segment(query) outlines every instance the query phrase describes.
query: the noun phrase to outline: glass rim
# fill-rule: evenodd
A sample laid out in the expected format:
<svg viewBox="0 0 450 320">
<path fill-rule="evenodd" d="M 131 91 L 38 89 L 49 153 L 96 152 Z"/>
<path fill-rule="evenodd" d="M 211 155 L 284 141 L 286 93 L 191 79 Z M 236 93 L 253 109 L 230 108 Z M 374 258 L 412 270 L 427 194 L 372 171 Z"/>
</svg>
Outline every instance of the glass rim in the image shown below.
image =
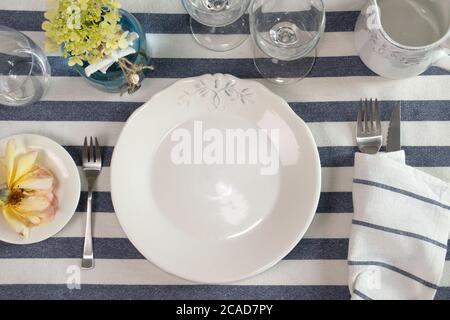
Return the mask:
<svg viewBox="0 0 450 320">
<path fill-rule="evenodd" d="M 314 37 L 313 37 L 308 41 L 304 43 L 298 44 L 300 45 L 287 46 L 284 48 L 296 48 L 308 45 L 308 44 L 317 42 L 323 33 L 325 29 L 326 17 L 326 13 L 325 6 L 323 0 L 313 0 L 320 3 L 321 7 L 320 14 L 321 12 L 321 18 L 318 30 Z M 253 31 L 252 32 L 254 23 L 252 23 L 252 19 L 254 21 L 255 14 L 253 13 L 257 10 L 255 10 L 255 6 L 257 1 L 254 1 L 251 8 L 250 13 L 250 27 L 251 33 L 255 33 Z M 273 43 L 263 37 L 260 38 L 265 42 L 270 45 L 273 45 Z"/>
<path fill-rule="evenodd" d="M 16 84 L 15 88 L 12 88 L 8 91 L 4 91 L 0 89 L 0 94 L 9 94 L 24 86 L 25 82 L 30 78 L 33 70 L 33 66 L 35 58 L 33 54 L 29 53 L 30 58 L 32 62 L 29 69 L 27 73 L 20 76 L 20 81 Z M 20 37 L 20 39 L 26 43 L 26 47 L 16 48 L 23 50 L 30 49 L 31 45 L 30 41 L 32 41 L 30 38 L 20 31 L 10 27 L 4 25 L 0 25 L 0 34 L 3 32 L 8 32 L 13 34 L 16 36 Z M 10 74 L 0 72 L 0 77 L 6 77 L 10 76 Z M 20 53 L 27 52 L 24 51 Z"/>
<path fill-rule="evenodd" d="M 196 9 L 203 12 L 204 13 L 211 13 L 212 11 L 207 9 L 203 6 L 200 7 L 195 3 L 191 0 L 185 0 L 182 2 L 188 2 Z M 235 8 L 245 3 L 246 2 L 249 4 L 251 0 L 237 0 L 233 5 L 229 6 L 228 10 L 234 9 Z M 222 11 L 218 11 L 218 13 L 220 12 Z M 199 0 L 201 1 L 203 0 Z"/>
</svg>

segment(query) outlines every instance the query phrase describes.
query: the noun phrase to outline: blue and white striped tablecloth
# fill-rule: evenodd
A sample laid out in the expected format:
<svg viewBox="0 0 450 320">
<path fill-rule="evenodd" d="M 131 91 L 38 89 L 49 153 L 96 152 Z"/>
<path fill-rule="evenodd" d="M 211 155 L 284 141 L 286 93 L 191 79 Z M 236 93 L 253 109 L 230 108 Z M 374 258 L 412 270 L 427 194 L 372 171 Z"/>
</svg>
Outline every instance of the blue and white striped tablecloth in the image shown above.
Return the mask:
<svg viewBox="0 0 450 320">
<path fill-rule="evenodd" d="M 34 245 L 20 246 L 0 243 L 0 299 L 19 298 L 116 299 L 214 299 L 348 299 L 346 256 L 352 211 L 351 188 L 354 147 L 355 106 L 361 97 L 376 97 L 382 101 L 381 115 L 385 129 L 394 100 L 403 100 L 402 128 L 403 142 L 409 164 L 446 180 L 450 181 L 450 74 L 433 67 L 422 76 L 400 81 L 390 81 L 376 76 L 362 64 L 353 47 L 353 27 L 364 0 L 326 0 L 327 14 L 326 31 L 319 46 L 317 63 L 309 76 L 292 87 L 269 87 L 288 101 L 297 114 L 305 120 L 313 133 L 319 149 L 322 165 L 323 182 L 321 198 L 313 224 L 300 244 L 276 266 L 259 276 L 237 283 L 222 285 L 195 285 L 163 272 L 142 257 L 125 236 L 116 219 L 110 197 L 109 167 L 112 152 L 122 126 L 131 113 L 154 94 L 180 78 L 209 73 L 229 73 L 242 78 L 259 78 L 251 59 L 251 40 L 231 52 L 219 53 L 205 50 L 194 43 L 189 33 L 188 18 L 179 0 L 122 0 L 124 8 L 134 13 L 145 29 L 156 69 L 136 94 L 124 97 L 99 91 L 90 86 L 65 64 L 61 57 L 49 55 L 53 76 L 51 87 L 44 99 L 30 107 L 18 108 L 0 106 L 0 137 L 21 133 L 38 133 L 49 137 L 63 144 L 80 166 L 80 146 L 84 135 L 98 136 L 104 146 L 105 165 L 95 190 L 94 201 L 96 269 L 81 272 L 81 289 L 68 289 L 67 284 L 78 274 L 72 266 L 79 266 L 83 240 L 84 192 L 74 218 L 64 230 L 51 239 Z M 0 0 L 0 24 L 23 31 L 40 45 L 43 41 L 42 23 L 46 0 Z M 446 264 L 437 299 L 450 299 L 450 260 Z"/>
</svg>

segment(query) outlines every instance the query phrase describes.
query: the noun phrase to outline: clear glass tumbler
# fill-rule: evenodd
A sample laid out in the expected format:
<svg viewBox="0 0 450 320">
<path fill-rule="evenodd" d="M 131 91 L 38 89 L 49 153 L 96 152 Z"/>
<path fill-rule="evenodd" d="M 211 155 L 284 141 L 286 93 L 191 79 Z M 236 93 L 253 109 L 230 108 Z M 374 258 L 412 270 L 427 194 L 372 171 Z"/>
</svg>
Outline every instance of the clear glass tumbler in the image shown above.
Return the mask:
<svg viewBox="0 0 450 320">
<path fill-rule="evenodd" d="M 22 33 L 13 29 L 4 26 L 0 26 L 0 105 L 15 106 L 21 106 L 30 104 L 39 100 L 44 94 L 49 85 L 50 79 L 50 67 L 47 59 L 45 55 L 42 51 L 32 40 Z"/>
<path fill-rule="evenodd" d="M 311 70 L 314 64 L 316 55 L 316 47 L 325 29 L 325 8 L 322 0 L 254 0 L 250 7 L 250 29 L 256 44 L 254 48 L 254 63 L 261 75 L 268 80 L 278 84 L 289 84 L 304 78 Z"/>
<path fill-rule="evenodd" d="M 248 30 L 248 22 L 244 15 L 250 3 L 250 0 L 183 0 L 183 4 L 190 16 L 190 28 L 195 40 L 201 45 L 211 50 L 218 51 L 227 51 L 237 47 L 247 39 L 248 35 L 242 31 Z"/>
</svg>

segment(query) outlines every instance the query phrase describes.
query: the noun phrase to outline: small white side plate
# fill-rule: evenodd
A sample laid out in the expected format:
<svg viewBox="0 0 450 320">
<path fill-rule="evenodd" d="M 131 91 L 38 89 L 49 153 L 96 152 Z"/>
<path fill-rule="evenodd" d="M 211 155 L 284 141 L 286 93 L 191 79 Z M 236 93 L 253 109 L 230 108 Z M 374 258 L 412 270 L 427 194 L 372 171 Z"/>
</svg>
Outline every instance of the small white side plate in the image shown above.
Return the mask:
<svg viewBox="0 0 450 320">
<path fill-rule="evenodd" d="M 57 186 L 56 193 L 58 200 L 58 208 L 54 220 L 47 224 L 40 226 L 31 229 L 29 237 L 25 239 L 15 232 L 7 223 L 0 212 L 0 240 L 6 242 L 16 244 L 29 244 L 39 242 L 47 239 L 53 236 L 61 230 L 69 221 L 72 217 L 77 207 L 79 201 L 81 186 L 79 174 L 77 167 L 72 158 L 64 148 L 53 140 L 42 136 L 30 134 L 22 134 L 8 137 L 0 140 L 0 155 L 4 156 L 7 142 L 12 139 L 17 141 L 21 140 L 29 150 L 39 150 L 38 162 L 52 171 L 57 180 Z"/>
</svg>

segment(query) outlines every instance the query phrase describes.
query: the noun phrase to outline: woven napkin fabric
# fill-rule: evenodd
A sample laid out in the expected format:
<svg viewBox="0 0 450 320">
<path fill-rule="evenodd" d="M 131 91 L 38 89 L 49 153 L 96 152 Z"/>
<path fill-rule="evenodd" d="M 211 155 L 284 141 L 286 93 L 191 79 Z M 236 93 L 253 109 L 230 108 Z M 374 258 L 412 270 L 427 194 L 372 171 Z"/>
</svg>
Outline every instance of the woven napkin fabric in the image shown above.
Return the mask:
<svg viewBox="0 0 450 320">
<path fill-rule="evenodd" d="M 447 244 L 450 228 L 450 189 L 449 184 L 417 169 L 406 165 L 404 151 L 381 153 L 374 155 L 356 153 L 353 186 L 353 201 L 354 209 L 348 255 L 349 275 L 349 287 L 352 299 L 433 299 L 441 278 L 447 252 Z"/>
</svg>

